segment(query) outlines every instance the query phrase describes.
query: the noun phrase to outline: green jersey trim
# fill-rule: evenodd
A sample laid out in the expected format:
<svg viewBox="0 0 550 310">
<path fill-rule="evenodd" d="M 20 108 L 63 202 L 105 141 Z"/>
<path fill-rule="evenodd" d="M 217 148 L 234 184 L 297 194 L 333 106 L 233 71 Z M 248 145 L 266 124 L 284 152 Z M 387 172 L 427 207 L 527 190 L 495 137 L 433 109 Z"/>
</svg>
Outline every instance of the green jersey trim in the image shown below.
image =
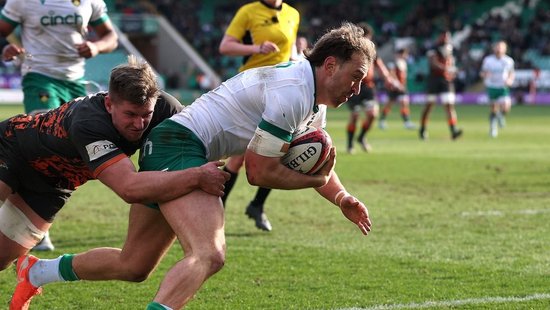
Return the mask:
<svg viewBox="0 0 550 310">
<path fill-rule="evenodd" d="M 97 26 L 106 22 L 109 18 L 107 14 L 103 14 L 99 19 L 92 21 L 91 20 L 89 24 L 92 26 Z"/>
<path fill-rule="evenodd" d="M 314 83 L 313 82 L 314 88 L 314 93 L 313 95 L 314 99 L 313 112 L 316 113 L 319 111 L 319 108 L 317 104 L 316 93 L 316 81 L 315 72 L 315 68 L 310 61 L 310 65 L 312 70 L 313 75 L 313 79 Z"/>
<path fill-rule="evenodd" d="M 264 130 L 281 139 L 287 142 L 290 142 L 292 138 L 292 134 L 291 133 L 272 124 L 262 119 L 262 120 L 258 126 L 260 129 Z"/>
<path fill-rule="evenodd" d="M 10 19 L 4 15 L 0 13 L 0 19 L 1 19 L 7 22 L 11 25 L 15 27 L 19 25 L 19 23 Z"/>
</svg>

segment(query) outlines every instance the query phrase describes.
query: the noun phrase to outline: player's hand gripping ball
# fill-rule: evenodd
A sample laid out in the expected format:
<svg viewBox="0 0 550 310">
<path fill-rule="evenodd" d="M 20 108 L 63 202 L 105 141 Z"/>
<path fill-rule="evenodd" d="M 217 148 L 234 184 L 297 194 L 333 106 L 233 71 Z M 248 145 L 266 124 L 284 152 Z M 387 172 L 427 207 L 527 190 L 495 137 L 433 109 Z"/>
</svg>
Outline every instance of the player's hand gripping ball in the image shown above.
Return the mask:
<svg viewBox="0 0 550 310">
<path fill-rule="evenodd" d="M 325 164 L 329 157 L 331 146 L 332 148 L 332 140 L 326 131 L 320 128 L 310 127 L 309 126 L 298 130 L 294 133 L 288 152 L 281 158 L 281 163 L 293 170 L 306 174 L 314 174 Z"/>
</svg>

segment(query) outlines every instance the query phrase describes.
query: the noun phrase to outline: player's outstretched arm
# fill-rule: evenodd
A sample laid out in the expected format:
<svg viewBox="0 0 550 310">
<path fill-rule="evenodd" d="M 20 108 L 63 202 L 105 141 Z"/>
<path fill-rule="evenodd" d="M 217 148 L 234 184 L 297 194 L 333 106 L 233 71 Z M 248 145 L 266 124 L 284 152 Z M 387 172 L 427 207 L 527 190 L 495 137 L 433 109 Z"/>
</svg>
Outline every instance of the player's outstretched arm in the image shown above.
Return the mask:
<svg viewBox="0 0 550 310">
<path fill-rule="evenodd" d="M 139 203 L 160 202 L 169 201 L 189 193 L 194 190 L 199 189 L 211 194 L 219 196 L 223 195 L 224 184 L 229 178 L 229 174 L 218 168 L 223 165 L 223 162 L 211 162 L 199 167 L 191 168 L 185 170 L 169 172 L 163 171 L 151 171 L 137 172 L 132 162 L 129 158 L 124 158 L 106 168 L 97 177 L 99 180 L 110 188 L 127 203 Z"/>
<path fill-rule="evenodd" d="M 338 204 L 340 204 L 340 208 L 345 217 L 349 219 L 351 222 L 355 223 L 364 235 L 367 235 L 371 230 L 371 226 L 372 224 L 369 217 L 368 210 L 364 204 L 355 197 L 347 193 L 345 194 Z"/>
<path fill-rule="evenodd" d="M 317 192 L 326 199 L 339 207 L 346 218 L 355 224 L 365 236 L 371 231 L 371 226 L 372 224 L 369 217 L 368 210 L 364 204 L 355 197 L 348 193 L 340 181 L 338 176 L 335 171 L 332 171 L 331 177 L 326 185 L 316 188 Z"/>
</svg>

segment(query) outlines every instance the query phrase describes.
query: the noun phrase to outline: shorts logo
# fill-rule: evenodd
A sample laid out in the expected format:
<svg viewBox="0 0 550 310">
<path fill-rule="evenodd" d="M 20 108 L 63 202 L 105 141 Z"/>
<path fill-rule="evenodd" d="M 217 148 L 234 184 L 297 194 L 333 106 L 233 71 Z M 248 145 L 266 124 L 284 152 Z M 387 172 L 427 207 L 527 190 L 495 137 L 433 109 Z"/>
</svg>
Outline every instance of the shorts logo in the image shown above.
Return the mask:
<svg viewBox="0 0 550 310">
<path fill-rule="evenodd" d="M 49 93 L 47 92 L 41 92 L 38 94 L 40 102 L 44 103 L 48 102 L 48 101 L 50 97 Z"/>
<path fill-rule="evenodd" d="M 113 143 L 109 141 L 105 140 L 100 140 L 102 141 L 97 141 L 86 145 L 86 149 L 91 162 L 92 161 L 118 149 L 117 146 Z"/>
</svg>

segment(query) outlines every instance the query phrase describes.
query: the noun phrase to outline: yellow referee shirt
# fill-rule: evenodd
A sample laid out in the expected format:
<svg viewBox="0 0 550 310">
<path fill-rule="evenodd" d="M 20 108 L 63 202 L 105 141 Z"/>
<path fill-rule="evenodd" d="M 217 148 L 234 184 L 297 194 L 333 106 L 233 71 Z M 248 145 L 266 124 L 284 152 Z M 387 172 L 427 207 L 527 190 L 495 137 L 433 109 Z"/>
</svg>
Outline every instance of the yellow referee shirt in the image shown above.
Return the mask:
<svg viewBox="0 0 550 310">
<path fill-rule="evenodd" d="M 259 45 L 265 41 L 270 41 L 274 43 L 278 46 L 280 51 L 266 54 L 254 54 L 243 58 L 243 65 L 239 68 L 239 72 L 248 69 L 257 67 L 277 64 L 282 62 L 289 61 L 292 50 L 292 46 L 296 40 L 300 19 L 299 13 L 296 9 L 283 2 L 280 8 L 273 8 L 260 1 L 256 1 L 242 6 L 237 12 L 227 29 L 225 34 L 240 40 L 243 44 L 254 44 Z"/>
</svg>

